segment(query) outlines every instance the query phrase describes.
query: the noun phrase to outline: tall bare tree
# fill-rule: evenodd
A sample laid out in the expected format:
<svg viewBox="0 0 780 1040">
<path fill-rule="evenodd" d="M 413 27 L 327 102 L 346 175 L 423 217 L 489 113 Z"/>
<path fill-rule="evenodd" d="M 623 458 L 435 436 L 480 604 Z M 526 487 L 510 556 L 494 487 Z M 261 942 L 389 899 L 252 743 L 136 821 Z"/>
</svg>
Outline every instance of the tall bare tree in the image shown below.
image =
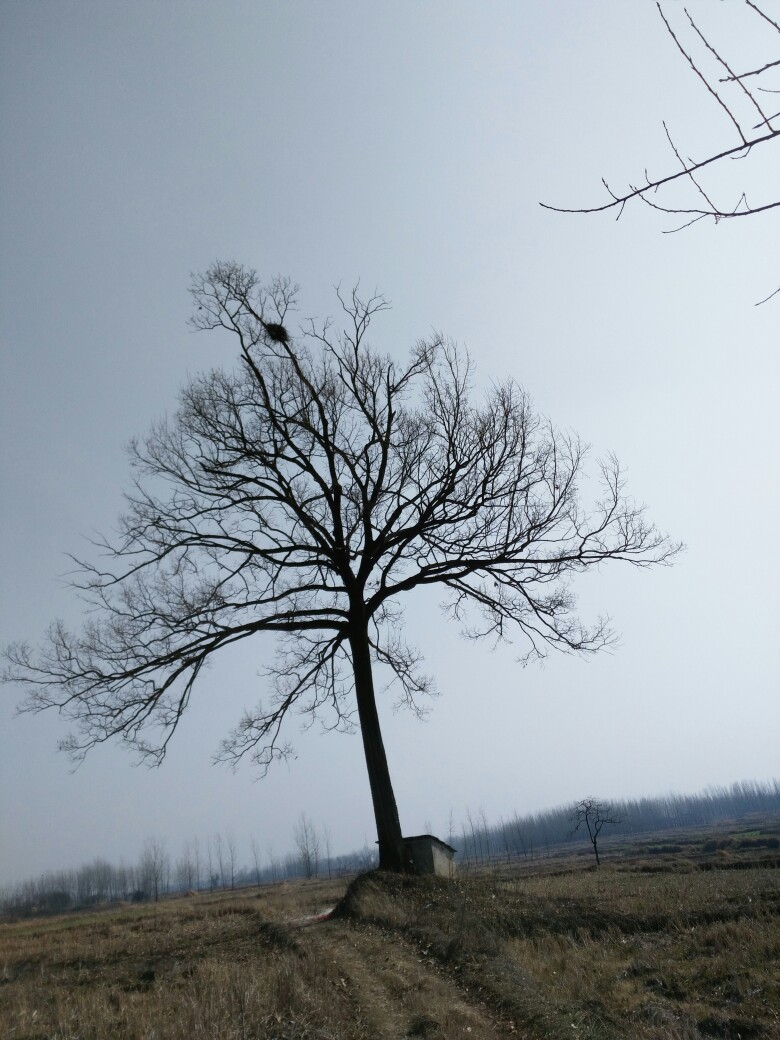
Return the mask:
<svg viewBox="0 0 780 1040">
<path fill-rule="evenodd" d="M 678 231 L 700 220 L 730 220 L 763 214 L 780 206 L 780 198 L 748 198 L 748 188 L 745 184 L 736 195 L 726 197 L 711 176 L 732 159 L 748 159 L 757 153 L 766 158 L 769 145 L 780 142 L 780 111 L 773 95 L 780 94 L 780 23 L 752 0 L 744 0 L 746 17 L 765 30 L 763 48 L 749 68 L 734 65 L 729 53 L 735 40 L 715 43 L 712 29 L 705 31 L 684 6 L 668 5 L 675 15 L 656 3 L 660 17 L 672 42 L 722 115 L 730 135 L 720 146 L 700 158 L 690 158 L 675 140 L 666 122 L 663 127 L 676 168 L 659 176 L 650 176 L 645 169 L 642 181 L 616 189 L 602 179 L 609 198 L 605 202 L 590 206 L 571 208 L 540 203 L 544 208 L 571 213 L 593 213 L 614 210 L 619 218 L 627 204 L 638 200 L 658 211 L 676 217 L 676 225 L 668 230 Z M 712 23 L 717 35 L 718 20 L 724 26 L 720 12 Z M 759 302 L 763 303 L 780 291 L 780 287 Z"/>
<path fill-rule="evenodd" d="M 642 566 L 669 561 L 678 548 L 646 520 L 644 509 L 625 495 L 619 462 L 611 457 L 597 466 L 591 504 L 584 503 L 586 449 L 537 415 L 524 391 L 510 380 L 492 385 L 481 402 L 473 399 L 469 356 L 439 334 L 418 342 L 405 364 L 378 352 L 366 340 L 371 323 L 388 305 L 382 297 L 339 296 L 345 317 L 341 327 L 310 322 L 295 336 L 287 328 L 296 290 L 286 279 L 263 288 L 254 272 L 233 263 L 217 263 L 193 282 L 196 330 L 225 330 L 238 340 L 239 368 L 197 376 L 182 392 L 178 411 L 130 448 L 136 477 L 117 540 L 100 543 L 108 562 L 84 564 L 79 587 L 95 608 L 80 633 L 55 623 L 39 652 L 22 643 L 9 647 L 7 677 L 27 685 L 29 711 L 54 707 L 75 719 L 77 730 L 64 746 L 75 755 L 117 736 L 153 763 L 161 762 L 207 659 L 240 640 L 267 632 L 279 636 L 279 656 L 268 672 L 275 692 L 271 702 L 246 713 L 219 753 L 232 764 L 248 754 L 262 770 L 289 751 L 280 730 L 290 711 L 303 711 L 332 727 L 360 727 L 377 827 L 381 867 L 404 868 L 402 834 L 377 712 L 374 667 L 387 668 L 403 702 L 416 709 L 433 684 L 402 632 L 402 599 L 416 589 L 439 584 L 447 598 L 449 613 L 471 636 L 500 640 L 514 631 L 525 638 L 525 658 L 542 657 L 550 648 L 588 654 L 608 645 L 613 637 L 605 617 L 588 626 L 577 617 L 570 581 L 578 573 L 614 560 Z"/>
</svg>

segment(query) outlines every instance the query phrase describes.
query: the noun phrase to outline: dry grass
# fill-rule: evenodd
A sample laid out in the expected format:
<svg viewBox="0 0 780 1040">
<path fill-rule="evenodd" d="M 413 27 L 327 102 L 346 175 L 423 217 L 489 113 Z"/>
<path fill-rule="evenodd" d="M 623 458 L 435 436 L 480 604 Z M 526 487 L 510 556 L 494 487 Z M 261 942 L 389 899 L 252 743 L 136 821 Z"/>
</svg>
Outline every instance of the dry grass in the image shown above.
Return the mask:
<svg viewBox="0 0 780 1040">
<path fill-rule="evenodd" d="M 137 907 L 4 926 L 0 934 L 0 1036 L 32 1040 L 119 1037 L 221 1038 L 362 1038 L 347 998 L 340 999 L 327 970 L 307 946 L 299 942 L 295 930 L 276 923 L 283 917 L 317 912 L 324 898 L 334 901 L 340 893 L 338 887 L 300 885 L 285 890 L 273 889 L 256 896 L 237 895 L 203 896 L 164 902 L 155 907 Z"/>
<path fill-rule="evenodd" d="M 455 882 L 368 875 L 351 884 L 335 920 L 305 928 L 296 922 L 335 903 L 344 892 L 343 882 L 306 882 L 242 892 L 172 899 L 153 906 L 132 906 L 0 925 L 0 1037 L 10 1040 L 93 1040 L 109 1037 L 182 1040 L 389 1040 L 414 1036 L 440 1040 L 492 1040 L 504 1036 L 559 1040 L 563 1037 L 596 1040 L 780 1040 L 780 871 L 775 860 L 754 849 L 702 857 L 700 842 L 692 852 L 644 858 L 616 857 L 596 872 L 583 859 L 551 862 L 515 876 L 507 871 L 461 876 Z"/>
<path fill-rule="evenodd" d="M 345 900 L 347 912 L 391 931 L 401 931 L 458 978 L 461 985 L 478 991 L 530 1036 L 548 1038 L 573 1037 L 600 1040 L 621 1037 L 661 1040 L 780 1038 L 780 871 L 768 867 L 740 870 L 699 870 L 683 859 L 675 872 L 645 873 L 637 863 L 634 869 L 607 867 L 599 871 L 580 868 L 517 878 L 492 876 L 463 877 L 449 884 L 435 880 L 361 879 Z"/>
</svg>

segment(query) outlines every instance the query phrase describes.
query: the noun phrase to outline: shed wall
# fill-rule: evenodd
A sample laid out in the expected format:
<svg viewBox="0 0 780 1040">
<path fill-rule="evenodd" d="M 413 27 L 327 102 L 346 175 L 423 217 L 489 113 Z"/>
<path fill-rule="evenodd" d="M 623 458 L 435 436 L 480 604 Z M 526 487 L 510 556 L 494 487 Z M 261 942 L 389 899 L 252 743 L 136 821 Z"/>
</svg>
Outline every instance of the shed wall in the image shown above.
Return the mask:
<svg viewBox="0 0 780 1040">
<path fill-rule="evenodd" d="M 412 865 L 414 871 L 419 874 L 433 874 L 449 878 L 453 877 L 455 872 L 454 853 L 448 846 L 432 836 L 421 836 L 405 839 L 405 848 Z"/>
</svg>

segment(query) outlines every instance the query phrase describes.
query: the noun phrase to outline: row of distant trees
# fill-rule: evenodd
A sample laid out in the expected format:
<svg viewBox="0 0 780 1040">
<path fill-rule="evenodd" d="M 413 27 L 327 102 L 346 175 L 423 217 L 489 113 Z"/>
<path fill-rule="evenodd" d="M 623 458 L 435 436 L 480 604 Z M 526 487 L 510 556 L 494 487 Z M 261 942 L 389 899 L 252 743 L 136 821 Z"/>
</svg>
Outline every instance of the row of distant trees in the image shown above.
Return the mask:
<svg viewBox="0 0 780 1040">
<path fill-rule="evenodd" d="M 149 839 L 136 863 L 114 865 L 101 857 L 73 869 L 46 872 L 39 877 L 0 889 L 0 910 L 7 912 L 54 912 L 120 901 L 155 901 L 172 893 L 230 890 L 253 885 L 271 884 L 291 878 L 353 873 L 370 869 L 376 865 L 377 852 L 366 844 L 362 850 L 333 856 L 331 833 L 327 827 L 319 827 L 305 814 L 301 814 L 293 832 L 294 850 L 279 858 L 271 847 L 263 849 L 254 835 L 250 840 L 251 863 L 239 865 L 237 843 L 233 833 L 217 833 L 205 841 L 195 837 L 185 843 L 179 857 L 172 857 L 163 840 Z"/>
<path fill-rule="evenodd" d="M 373 868 L 377 862 L 377 850 L 366 843 L 361 850 L 334 856 L 331 835 L 326 826 L 318 826 L 305 814 L 300 815 L 293 831 L 293 850 L 278 858 L 272 848 L 262 849 L 255 836 L 250 839 L 251 862 L 240 866 L 235 836 L 219 833 L 204 842 L 196 837 L 186 842 L 179 857 L 172 858 L 162 840 L 147 840 L 137 864 L 116 866 L 101 858 L 75 869 L 49 872 L 38 878 L 0 889 L 0 908 L 7 912 L 54 912 L 118 901 L 153 901 L 176 892 L 201 892 L 275 883 L 290 878 L 343 875 Z M 703 826 L 724 820 L 745 818 L 748 814 L 780 812 L 780 782 L 740 782 L 727 787 L 711 787 L 702 793 L 610 802 L 610 822 L 604 831 L 604 838 Z M 461 864 L 545 857 L 565 843 L 590 841 L 586 828 L 574 833 L 576 806 L 562 806 L 547 811 L 490 822 L 484 809 L 468 812 L 456 832 L 454 816 L 450 816 L 447 841 L 456 848 Z"/>
<path fill-rule="evenodd" d="M 672 794 L 660 797 L 611 801 L 609 807 L 610 822 L 604 831 L 603 838 L 629 836 L 660 831 L 693 828 L 731 819 L 739 819 L 751 813 L 767 813 L 780 811 L 780 780 L 765 783 L 746 781 L 738 782 L 728 787 L 710 787 L 704 792 L 692 795 Z M 457 849 L 460 862 L 483 863 L 548 855 L 553 849 L 567 843 L 589 843 L 587 827 L 576 831 L 577 805 L 564 806 L 538 813 L 501 819 L 497 825 L 490 823 L 483 808 L 476 812 L 467 811 L 465 820 L 456 834 L 451 818 L 448 841 Z"/>
</svg>

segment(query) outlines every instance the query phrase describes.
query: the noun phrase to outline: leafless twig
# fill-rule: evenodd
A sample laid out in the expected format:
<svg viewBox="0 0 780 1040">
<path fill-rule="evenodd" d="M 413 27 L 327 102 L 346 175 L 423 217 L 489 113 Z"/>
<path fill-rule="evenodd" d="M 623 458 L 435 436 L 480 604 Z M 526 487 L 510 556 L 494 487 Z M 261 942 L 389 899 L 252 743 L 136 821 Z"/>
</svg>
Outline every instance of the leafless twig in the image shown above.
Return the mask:
<svg viewBox="0 0 780 1040">
<path fill-rule="evenodd" d="M 746 191 L 741 191 L 736 204 L 727 205 L 718 200 L 713 188 L 705 187 L 699 174 L 711 174 L 727 159 L 746 159 L 759 149 L 765 155 L 767 145 L 780 139 L 780 129 L 772 125 L 780 116 L 780 112 L 767 116 L 754 92 L 776 92 L 762 84 L 751 87 L 743 81 L 750 77 L 758 77 L 780 65 L 780 59 L 767 62 L 748 72 L 737 74 L 726 59 L 694 21 L 687 9 L 683 8 L 696 42 L 728 73 L 717 81 L 737 88 L 738 93 L 759 116 L 761 120 L 746 131 L 733 102 L 722 97 L 701 64 L 684 45 L 661 6 L 657 3 L 660 16 L 670 37 L 697 77 L 727 117 L 739 138 L 738 142 L 701 159 L 684 159 L 673 141 L 665 121 L 664 130 L 671 149 L 681 168 L 674 172 L 658 177 L 645 176 L 643 184 L 630 184 L 626 190 L 614 190 L 602 177 L 602 181 L 610 200 L 597 205 L 582 207 L 565 207 L 542 203 L 543 208 L 566 213 L 595 213 L 616 209 L 618 220 L 629 202 L 639 200 L 662 213 L 690 218 L 668 231 L 677 232 L 703 219 L 710 219 L 716 222 L 760 215 L 780 207 L 780 198 L 755 203 L 748 200 Z M 668 200 L 668 191 L 687 181 L 703 201 L 703 206 L 694 206 Z M 751 0 L 745 0 L 746 5 L 780 33 L 780 26 Z M 775 290 L 758 303 L 763 303 L 777 295 Z"/>
</svg>

